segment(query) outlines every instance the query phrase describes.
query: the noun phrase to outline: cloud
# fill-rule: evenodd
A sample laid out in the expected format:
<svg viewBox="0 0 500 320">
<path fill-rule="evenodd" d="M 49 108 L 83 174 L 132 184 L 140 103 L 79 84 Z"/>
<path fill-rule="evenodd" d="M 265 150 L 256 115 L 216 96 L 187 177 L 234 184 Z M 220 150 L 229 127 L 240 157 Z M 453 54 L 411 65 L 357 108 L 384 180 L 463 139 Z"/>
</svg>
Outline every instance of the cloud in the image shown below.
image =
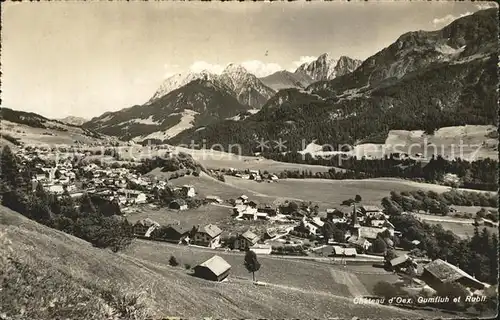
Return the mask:
<svg viewBox="0 0 500 320">
<path fill-rule="evenodd" d="M 221 74 L 224 69 L 224 66 L 217 64 L 213 64 L 203 61 L 196 61 L 189 67 L 189 71 L 192 72 L 197 73 L 203 71 L 207 71 L 216 74 Z"/>
<path fill-rule="evenodd" d="M 299 67 L 304 64 L 307 63 L 309 63 L 317 59 L 317 57 L 313 56 L 300 56 L 298 60 L 292 62 L 292 66 L 288 69 L 288 71 L 293 72 Z"/>
<path fill-rule="evenodd" d="M 317 59 L 317 57 L 313 56 L 301 56 L 298 61 L 295 61 L 292 63 L 298 67 L 304 64 L 305 63 L 309 63 Z"/>
<path fill-rule="evenodd" d="M 498 8 L 498 4 L 495 2 L 486 1 L 484 2 L 478 3 L 477 2 L 475 6 L 480 10 L 488 9 L 493 8 Z"/>
<path fill-rule="evenodd" d="M 472 14 L 472 12 L 468 12 L 464 13 L 457 16 L 450 14 L 440 18 L 434 18 L 432 22 L 434 26 L 443 26 L 447 25 L 453 21 L 460 18 L 467 16 Z"/>
<path fill-rule="evenodd" d="M 283 70 L 283 69 L 279 64 L 275 63 L 267 63 L 257 60 L 248 60 L 250 61 L 245 61 L 240 64 L 249 72 L 253 74 L 258 77 L 262 77 L 267 76 L 278 71 Z"/>
</svg>

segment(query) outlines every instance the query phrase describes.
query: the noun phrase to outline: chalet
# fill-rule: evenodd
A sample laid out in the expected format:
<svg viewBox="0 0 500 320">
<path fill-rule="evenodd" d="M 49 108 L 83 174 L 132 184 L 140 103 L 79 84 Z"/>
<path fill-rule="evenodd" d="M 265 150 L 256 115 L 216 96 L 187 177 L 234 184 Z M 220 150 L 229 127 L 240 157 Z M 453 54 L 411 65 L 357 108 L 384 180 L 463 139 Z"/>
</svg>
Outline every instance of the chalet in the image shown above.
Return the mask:
<svg viewBox="0 0 500 320">
<path fill-rule="evenodd" d="M 167 240 L 176 241 L 180 242 L 188 238 L 191 231 L 191 228 L 181 225 L 170 225 L 163 229 L 163 232 L 162 237 L 163 237 Z"/>
<path fill-rule="evenodd" d="M 217 196 L 209 195 L 210 196 L 206 196 L 205 199 L 208 203 L 217 203 L 222 204 L 223 202 L 223 200 L 221 198 Z"/>
<path fill-rule="evenodd" d="M 378 229 L 384 229 L 388 230 L 391 236 L 394 236 L 395 229 L 393 224 L 390 222 L 386 220 L 376 219 L 377 220 L 372 220 L 371 223 L 372 227 L 374 227 Z"/>
<path fill-rule="evenodd" d="M 378 218 L 383 216 L 383 211 L 378 206 L 362 205 L 360 209 L 363 214 L 368 217 Z"/>
<path fill-rule="evenodd" d="M 236 216 L 243 218 L 244 216 L 248 217 L 251 215 L 253 220 L 253 216 L 257 213 L 257 209 L 252 207 L 248 205 L 242 204 L 237 204 L 234 208 L 233 206 L 233 211 Z"/>
<path fill-rule="evenodd" d="M 259 212 L 256 211 L 252 212 L 247 211 L 242 214 L 242 218 L 245 220 L 265 220 L 269 219 L 267 213 Z M 257 210 L 254 208 L 252 208 L 252 210 Z"/>
<path fill-rule="evenodd" d="M 360 251 L 362 251 L 362 252 L 367 250 L 371 247 L 371 243 L 366 239 L 362 237 L 350 237 L 348 241 L 349 244 Z"/>
<path fill-rule="evenodd" d="M 208 280 L 215 281 L 221 281 L 225 279 L 229 274 L 231 266 L 224 259 L 216 255 L 204 262 L 194 268 L 194 275 L 201 278 Z"/>
<path fill-rule="evenodd" d="M 362 226 L 357 229 L 357 236 L 363 238 L 364 238 L 370 241 L 374 241 L 377 238 L 378 234 L 383 232 L 387 229 L 386 228 L 382 228 L 368 227 Z"/>
<path fill-rule="evenodd" d="M 194 187 L 190 185 L 183 185 L 181 188 L 181 190 L 182 194 L 186 197 L 194 197 L 196 194 Z"/>
<path fill-rule="evenodd" d="M 253 208 L 257 208 L 258 206 L 258 204 L 254 201 L 251 200 L 251 201 L 246 202 L 247 205 Z"/>
<path fill-rule="evenodd" d="M 277 213 L 278 215 L 278 209 L 270 205 L 262 204 L 260 204 L 257 208 L 257 212 L 261 213 L 265 213 L 269 216 L 275 216 Z"/>
<path fill-rule="evenodd" d="M 277 236 L 278 234 L 277 230 L 275 229 L 277 228 L 267 228 L 265 233 L 264 236 L 265 239 L 271 239 Z"/>
<path fill-rule="evenodd" d="M 302 222 L 293 230 L 295 230 L 301 232 L 309 232 L 309 234 L 318 234 L 320 231 L 320 227 L 312 222 L 312 220 L 307 219 L 304 215 L 300 221 Z"/>
<path fill-rule="evenodd" d="M 48 179 L 48 174 L 46 173 L 37 173 L 34 177 L 33 179 L 36 181 L 44 181 Z"/>
<path fill-rule="evenodd" d="M 248 202 L 248 198 L 249 200 L 248 196 L 244 195 L 243 195 L 239 197 L 235 200 L 236 204 L 247 204 Z"/>
<path fill-rule="evenodd" d="M 148 218 L 141 220 L 136 223 L 133 228 L 133 231 L 135 235 L 145 237 L 150 237 L 153 231 L 160 228 L 160 225 L 156 222 Z"/>
<path fill-rule="evenodd" d="M 405 254 L 405 255 L 400 256 L 393 259 L 389 261 L 389 264 L 392 269 L 392 270 L 399 271 L 403 268 L 407 268 L 409 265 L 413 263 L 413 262 L 409 256 Z"/>
<path fill-rule="evenodd" d="M 243 179 L 247 179 L 247 181 L 250 177 L 250 175 L 246 174 L 241 174 L 237 173 L 236 175 L 235 173 L 235 177 L 241 178 Z"/>
<path fill-rule="evenodd" d="M 255 244 L 251 247 L 249 249 L 254 252 L 258 255 L 260 255 L 267 254 L 265 255 L 271 254 L 272 250 L 272 246 L 267 244 L 262 244 L 259 243 Z"/>
<path fill-rule="evenodd" d="M 220 246 L 220 236 L 222 232 L 220 228 L 215 225 L 210 224 L 201 228 L 197 228 L 197 230 L 194 236 L 193 244 L 198 245 L 214 248 Z"/>
<path fill-rule="evenodd" d="M 429 286 L 437 291 L 443 284 L 456 282 L 461 284 L 468 288 L 471 288 L 475 290 L 480 290 L 484 288 L 485 284 L 479 281 L 459 268 L 447 262 L 440 259 L 437 259 L 424 266 L 424 270 L 421 279 L 426 282 Z"/>
<path fill-rule="evenodd" d="M 235 249 L 246 250 L 253 246 L 254 245 L 259 241 L 259 236 L 249 230 L 244 233 L 238 236 L 236 240 L 235 239 L 234 247 Z"/>
<path fill-rule="evenodd" d="M 329 220 L 345 221 L 346 223 L 346 216 L 344 212 L 340 210 L 336 209 L 326 209 L 326 218 Z"/>
<path fill-rule="evenodd" d="M 249 176 L 249 180 L 262 181 L 262 177 L 257 173 L 251 173 Z"/>
<path fill-rule="evenodd" d="M 47 191 L 51 193 L 57 194 L 61 194 L 64 193 L 64 189 L 63 185 L 59 184 L 55 184 L 53 185 L 49 185 L 48 189 Z"/>
<path fill-rule="evenodd" d="M 175 210 L 187 210 L 188 208 L 186 201 L 183 199 L 177 199 L 172 201 L 171 201 L 169 205 L 169 208 Z"/>
<path fill-rule="evenodd" d="M 355 257 L 357 254 L 357 252 L 355 248 L 347 248 L 340 246 L 332 246 L 332 254 L 335 256 L 351 257 Z"/>
</svg>

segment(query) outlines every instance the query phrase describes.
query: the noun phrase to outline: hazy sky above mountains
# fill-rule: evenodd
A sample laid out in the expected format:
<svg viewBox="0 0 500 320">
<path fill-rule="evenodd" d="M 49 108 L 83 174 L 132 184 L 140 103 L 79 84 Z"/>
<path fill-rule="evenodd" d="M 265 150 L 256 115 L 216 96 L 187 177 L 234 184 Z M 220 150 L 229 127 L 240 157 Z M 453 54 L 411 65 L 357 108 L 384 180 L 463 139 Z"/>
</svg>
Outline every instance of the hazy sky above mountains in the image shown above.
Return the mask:
<svg viewBox="0 0 500 320">
<path fill-rule="evenodd" d="M 230 62 L 241 63 L 251 72 L 263 76 L 281 69 L 293 70 L 301 63 L 326 52 L 335 58 L 344 55 L 363 60 L 392 43 L 402 34 L 409 31 L 440 29 L 455 19 L 492 5 L 494 3 L 448 2 L 405 2 L 350 2 L 245 3 L 217 2 L 80 2 L 2 3 L 2 106 L 38 113 L 53 118 L 59 118 L 69 115 L 91 118 L 106 112 L 145 103 L 154 93 L 164 78 L 175 73 L 206 69 L 218 72 Z"/>
</svg>

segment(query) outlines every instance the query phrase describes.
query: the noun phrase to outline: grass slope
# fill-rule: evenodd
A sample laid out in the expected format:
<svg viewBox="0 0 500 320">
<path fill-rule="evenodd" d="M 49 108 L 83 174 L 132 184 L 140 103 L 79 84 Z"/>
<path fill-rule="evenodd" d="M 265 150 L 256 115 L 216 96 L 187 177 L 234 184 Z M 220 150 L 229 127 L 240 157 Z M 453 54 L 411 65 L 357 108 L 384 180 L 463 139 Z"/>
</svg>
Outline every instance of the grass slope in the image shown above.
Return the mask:
<svg viewBox="0 0 500 320">
<path fill-rule="evenodd" d="M 1 267 L 10 273 L 2 273 L 2 288 L 0 298 L 4 303 L 0 304 L 0 313 L 20 319 L 51 319 L 55 317 L 77 319 L 100 319 L 104 318 L 121 319 L 145 319 L 147 314 L 155 318 L 170 316 L 197 317 L 215 316 L 220 317 L 244 317 L 248 318 L 269 317 L 325 318 L 334 316 L 347 317 L 353 315 L 380 319 L 393 318 L 421 318 L 423 314 L 384 306 L 354 305 L 351 298 L 335 295 L 342 292 L 342 286 L 325 282 L 319 290 L 309 290 L 312 285 L 302 288 L 297 286 L 310 280 L 300 279 L 302 274 L 309 273 L 308 279 L 315 278 L 306 270 L 310 267 L 305 265 L 303 270 L 289 269 L 287 264 L 274 270 L 274 274 L 282 274 L 281 278 L 266 277 L 267 260 L 263 260 L 262 278 L 276 283 L 269 286 L 254 286 L 250 282 L 233 278 L 225 283 L 213 283 L 189 276 L 182 268 L 169 267 L 164 261 L 172 252 L 158 244 L 135 242 L 130 250 L 121 254 L 113 254 L 109 251 L 94 248 L 84 241 L 37 224 L 6 208 L 0 207 Z M 143 297 L 142 303 L 147 311 L 130 311 L 128 316 L 118 313 L 128 306 L 131 294 Z M 237 261 L 230 260 L 237 275 L 245 272 Z M 197 255 L 192 259 L 198 262 L 211 255 Z M 295 283 L 290 282 L 290 278 L 297 278 Z M 21 283 L 15 279 L 25 279 Z"/>
<path fill-rule="evenodd" d="M 284 179 L 272 184 L 255 182 L 255 181 L 226 176 L 226 182 L 232 186 L 261 194 L 265 194 L 274 197 L 283 197 L 308 201 L 319 204 L 320 207 L 325 206 L 339 205 L 344 200 L 352 198 L 357 194 L 361 195 L 364 204 L 370 204 L 379 205 L 382 198 L 389 195 L 390 191 L 397 191 L 432 190 L 436 192 L 444 192 L 450 190 L 450 187 L 409 181 L 399 179 L 387 178 L 355 180 L 338 180 L 316 179 Z"/>
</svg>

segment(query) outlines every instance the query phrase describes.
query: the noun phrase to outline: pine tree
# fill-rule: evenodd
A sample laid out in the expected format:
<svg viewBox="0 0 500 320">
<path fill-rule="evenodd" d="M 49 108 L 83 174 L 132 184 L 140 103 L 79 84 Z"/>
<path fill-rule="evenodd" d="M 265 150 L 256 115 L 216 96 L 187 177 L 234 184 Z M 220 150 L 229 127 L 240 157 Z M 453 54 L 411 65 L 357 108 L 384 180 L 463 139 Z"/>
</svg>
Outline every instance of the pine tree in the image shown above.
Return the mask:
<svg viewBox="0 0 500 320">
<path fill-rule="evenodd" d="M 95 207 L 91 200 L 90 196 L 86 193 L 85 193 L 80 200 L 80 212 L 83 213 L 90 214 L 94 214 L 97 212 Z"/>
<path fill-rule="evenodd" d="M 12 189 L 16 189 L 22 185 L 22 178 L 20 172 L 20 168 L 16 158 L 9 146 L 5 146 L 2 151 L 0 161 L 0 180 L 2 185 L 4 186 L 6 190 Z"/>
<path fill-rule="evenodd" d="M 492 236 L 491 245 L 489 252 L 490 270 L 490 274 L 489 281 L 495 285 L 498 281 L 498 238 L 497 234 L 494 233 Z"/>
<path fill-rule="evenodd" d="M 260 264 L 254 251 L 250 250 L 248 250 L 245 255 L 244 262 L 244 264 L 246 268 L 249 272 L 252 272 L 253 280 L 255 283 L 255 273 L 259 270 L 261 265 Z"/>
</svg>

